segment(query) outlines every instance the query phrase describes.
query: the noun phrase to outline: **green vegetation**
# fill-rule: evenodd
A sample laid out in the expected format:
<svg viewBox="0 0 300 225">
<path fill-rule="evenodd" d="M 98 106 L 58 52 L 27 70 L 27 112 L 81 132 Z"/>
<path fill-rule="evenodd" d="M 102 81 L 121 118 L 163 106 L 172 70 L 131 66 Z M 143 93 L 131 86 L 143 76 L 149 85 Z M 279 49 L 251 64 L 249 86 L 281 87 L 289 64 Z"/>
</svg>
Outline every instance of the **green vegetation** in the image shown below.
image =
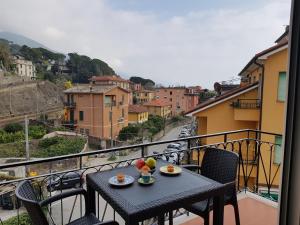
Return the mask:
<svg viewBox="0 0 300 225">
<path fill-rule="evenodd" d="M 150 134 L 148 135 L 152 136 L 156 134 L 164 128 L 165 122 L 164 118 L 160 116 L 153 115 L 149 115 L 148 121 L 147 121 L 142 124 L 130 124 L 129 126 L 122 128 L 122 129 L 119 134 L 119 140 L 123 141 L 130 140 L 137 138 L 137 139 L 144 135 L 144 132 Z"/>
<path fill-rule="evenodd" d="M 152 137 L 154 135 L 163 129 L 165 125 L 165 121 L 163 117 L 155 115 L 149 115 L 148 122 L 147 120 L 144 124 L 144 128 L 146 128 L 150 133 Z"/>
<path fill-rule="evenodd" d="M 211 98 L 216 96 L 217 95 L 215 91 L 210 91 L 212 90 L 205 89 L 203 92 L 199 93 L 200 102 L 202 103 L 203 102 Z"/>
<path fill-rule="evenodd" d="M 18 216 L 16 216 L 12 217 L 7 220 L 3 221 L 3 225 L 19 225 L 17 224 L 22 225 L 32 225 L 31 221 L 28 214 L 27 213 L 23 213 L 19 215 L 19 219 L 18 220 Z M 18 222 L 19 220 L 19 224 Z"/>
<path fill-rule="evenodd" d="M 14 142 L 23 141 L 25 140 L 25 134 L 24 127 L 20 124 L 16 123 L 12 123 L 7 125 L 6 125 L 3 130 L 1 128 L 0 131 L 0 144 L 3 143 L 10 143 Z M 43 137 L 47 132 L 46 128 L 44 126 L 40 125 L 30 125 L 28 130 L 29 138 L 30 139 L 39 139 Z"/>
<path fill-rule="evenodd" d="M 119 133 L 119 140 L 124 141 L 128 140 L 129 139 L 134 139 L 132 138 L 137 137 L 140 130 L 140 126 L 133 124 L 129 124 L 129 126 L 125 127 L 123 127 L 121 131 Z"/>
<path fill-rule="evenodd" d="M 7 71 L 13 71 L 14 69 L 14 67 L 11 55 L 10 50 L 7 45 L 3 44 L 5 43 L 0 43 L 0 68 L 2 68 L 6 70 Z"/>
<path fill-rule="evenodd" d="M 40 140 L 39 142 L 37 151 L 34 151 L 32 154 L 33 157 L 50 157 L 64 155 L 76 153 L 80 152 L 84 147 L 86 140 L 83 138 L 77 137 L 73 138 L 69 138 L 59 137 L 55 136 L 57 137 L 48 138 Z"/>
<path fill-rule="evenodd" d="M 132 82 L 137 84 L 141 84 L 143 86 L 147 88 L 152 88 L 155 84 L 155 82 L 153 80 L 149 79 L 145 79 L 141 77 L 133 76 L 132 78 L 131 76 L 129 80 Z"/>
<path fill-rule="evenodd" d="M 14 133 L 20 131 L 22 131 L 24 129 L 22 125 L 18 123 L 10 123 L 12 124 L 8 124 L 4 127 L 4 131 L 8 132 L 9 133 Z"/>
<path fill-rule="evenodd" d="M 115 73 L 113 69 L 109 65 L 103 61 L 99 59 L 92 59 L 84 55 L 80 55 L 76 53 L 68 53 L 68 60 L 66 60 L 66 55 L 59 53 L 55 53 L 51 51 L 44 48 L 32 48 L 25 45 L 21 46 L 8 41 L 4 39 L 0 39 L 0 68 L 1 64 L 9 71 L 13 72 L 14 68 L 12 59 L 11 54 L 23 56 L 26 60 L 30 60 L 36 65 L 37 79 L 47 80 L 60 84 L 66 81 L 70 81 L 70 80 L 74 83 L 88 83 L 92 75 L 114 75 Z M 49 70 L 49 66 L 51 66 L 51 70 Z"/>
<path fill-rule="evenodd" d="M 83 55 L 79 55 L 76 53 L 69 53 L 68 56 L 69 56 L 69 60 L 67 61 L 67 65 L 71 71 L 71 77 L 73 82 L 80 83 L 88 83 L 92 75 L 113 75 L 115 74 L 114 70 L 110 67 L 109 67 L 107 63 L 98 59 L 92 59 L 87 56 Z"/>
</svg>

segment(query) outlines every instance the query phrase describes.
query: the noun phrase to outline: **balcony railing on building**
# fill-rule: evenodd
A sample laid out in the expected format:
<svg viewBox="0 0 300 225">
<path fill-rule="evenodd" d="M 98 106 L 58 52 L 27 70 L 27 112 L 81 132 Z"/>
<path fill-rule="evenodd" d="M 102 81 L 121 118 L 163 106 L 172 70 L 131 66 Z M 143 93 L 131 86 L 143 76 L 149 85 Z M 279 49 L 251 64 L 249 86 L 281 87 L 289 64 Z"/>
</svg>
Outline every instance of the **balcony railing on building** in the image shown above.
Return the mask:
<svg viewBox="0 0 300 225">
<path fill-rule="evenodd" d="M 74 102 L 64 102 L 64 106 L 68 108 L 75 108 L 76 107 L 76 103 Z"/>
<path fill-rule="evenodd" d="M 51 188 L 49 188 L 49 180 L 51 185 L 51 181 L 56 180 L 63 184 L 64 177 L 71 173 L 77 173 L 80 177 L 78 185 L 85 187 L 84 180 L 87 173 L 95 172 L 110 169 L 132 165 L 136 159 L 143 157 L 154 157 L 171 162 L 177 165 L 191 163 L 201 165 L 203 153 L 210 147 L 215 147 L 231 151 L 236 151 L 239 155 L 239 164 L 237 180 L 237 187 L 240 192 L 249 191 L 273 200 L 278 196 L 279 174 L 281 163 L 275 160 L 276 156 L 280 150 L 280 145 L 275 142 L 275 138 L 281 135 L 262 131 L 246 129 L 247 130 L 241 130 L 177 139 L 125 146 L 102 150 L 96 150 L 75 154 L 35 160 L 9 163 L 0 165 L 0 171 L 6 171 L 22 169 L 28 171 L 39 171 L 34 177 L 16 177 L 0 181 L 0 194 L 4 194 L 9 195 L 18 217 L 23 212 L 19 208 L 19 204 L 14 196 L 14 191 L 17 184 L 23 180 L 30 180 L 35 183 L 36 190 L 41 198 L 46 198 L 53 195 Z M 54 217 L 58 224 L 62 224 L 67 220 L 76 216 L 82 216 L 84 201 L 80 198 L 75 198 L 71 204 L 66 206 L 71 209 L 70 215 L 66 215 L 64 208 L 64 202 L 62 201 L 57 205 L 51 205 L 49 209 L 49 218 Z M 115 161 L 96 164 L 91 164 L 88 160 L 89 157 L 94 157 L 100 155 L 110 155 L 116 152 L 119 156 L 121 152 L 132 152 L 134 157 L 126 157 Z M 182 142 L 186 147 L 180 150 L 166 153 L 162 151 L 148 154 L 149 148 L 154 146 L 158 150 L 164 145 L 173 142 Z M 105 217 L 108 203 L 104 203 L 104 208 L 101 208 L 104 201 L 99 194 L 96 199 L 97 203 L 97 215 L 100 220 Z M 174 215 L 182 215 L 183 211 L 178 209 Z M 58 191 L 61 191 L 63 185 L 58 185 Z M 78 210 L 73 210 L 76 206 Z"/>
<path fill-rule="evenodd" d="M 232 101 L 232 105 L 234 108 L 243 109 L 259 109 L 261 107 L 261 103 L 259 99 L 239 99 L 237 100 L 233 102 Z"/>
</svg>

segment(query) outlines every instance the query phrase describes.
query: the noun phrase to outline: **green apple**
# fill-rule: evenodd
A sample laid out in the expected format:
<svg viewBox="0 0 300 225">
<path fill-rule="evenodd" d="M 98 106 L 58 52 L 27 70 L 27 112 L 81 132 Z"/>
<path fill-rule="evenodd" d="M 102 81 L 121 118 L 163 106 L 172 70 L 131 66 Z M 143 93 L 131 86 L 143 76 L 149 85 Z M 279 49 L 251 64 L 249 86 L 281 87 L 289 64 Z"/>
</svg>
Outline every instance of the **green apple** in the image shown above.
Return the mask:
<svg viewBox="0 0 300 225">
<path fill-rule="evenodd" d="M 152 169 L 156 167 L 156 160 L 152 157 L 151 157 L 147 159 L 145 163 L 147 164 L 145 165 L 147 165 Z"/>
</svg>

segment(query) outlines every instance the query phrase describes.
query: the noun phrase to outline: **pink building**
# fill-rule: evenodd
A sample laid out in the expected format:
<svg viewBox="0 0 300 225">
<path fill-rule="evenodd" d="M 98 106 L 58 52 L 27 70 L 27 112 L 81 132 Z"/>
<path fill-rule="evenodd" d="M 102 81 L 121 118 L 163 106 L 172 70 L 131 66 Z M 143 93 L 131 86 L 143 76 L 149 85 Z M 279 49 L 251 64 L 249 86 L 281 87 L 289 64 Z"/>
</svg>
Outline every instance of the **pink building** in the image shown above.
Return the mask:
<svg viewBox="0 0 300 225">
<path fill-rule="evenodd" d="M 188 111 L 196 107 L 199 103 L 198 93 L 193 93 L 195 92 L 191 89 L 184 87 L 171 87 L 165 88 L 164 87 L 156 89 L 156 98 L 164 100 L 168 102 L 171 106 L 172 116 L 183 114 L 183 113 Z"/>
</svg>

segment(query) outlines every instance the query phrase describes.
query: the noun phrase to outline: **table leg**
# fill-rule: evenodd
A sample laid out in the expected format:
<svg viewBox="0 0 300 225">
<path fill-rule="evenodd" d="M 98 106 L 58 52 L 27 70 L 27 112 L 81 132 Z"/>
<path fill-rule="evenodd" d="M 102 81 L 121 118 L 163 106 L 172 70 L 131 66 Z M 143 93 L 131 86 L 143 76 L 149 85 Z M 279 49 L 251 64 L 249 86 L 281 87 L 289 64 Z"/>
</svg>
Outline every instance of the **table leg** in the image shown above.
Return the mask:
<svg viewBox="0 0 300 225">
<path fill-rule="evenodd" d="M 160 215 L 158 217 L 158 225 L 164 225 L 165 219 L 164 214 Z"/>
<path fill-rule="evenodd" d="M 87 185 L 87 210 L 88 212 L 96 214 L 96 209 L 95 205 L 96 207 L 95 196 L 95 191 L 88 183 Z"/>
<path fill-rule="evenodd" d="M 223 225 L 224 209 L 224 195 L 220 195 L 222 196 L 215 196 L 213 200 L 213 225 Z"/>
<path fill-rule="evenodd" d="M 169 211 L 169 225 L 173 225 L 173 211 Z"/>
</svg>

